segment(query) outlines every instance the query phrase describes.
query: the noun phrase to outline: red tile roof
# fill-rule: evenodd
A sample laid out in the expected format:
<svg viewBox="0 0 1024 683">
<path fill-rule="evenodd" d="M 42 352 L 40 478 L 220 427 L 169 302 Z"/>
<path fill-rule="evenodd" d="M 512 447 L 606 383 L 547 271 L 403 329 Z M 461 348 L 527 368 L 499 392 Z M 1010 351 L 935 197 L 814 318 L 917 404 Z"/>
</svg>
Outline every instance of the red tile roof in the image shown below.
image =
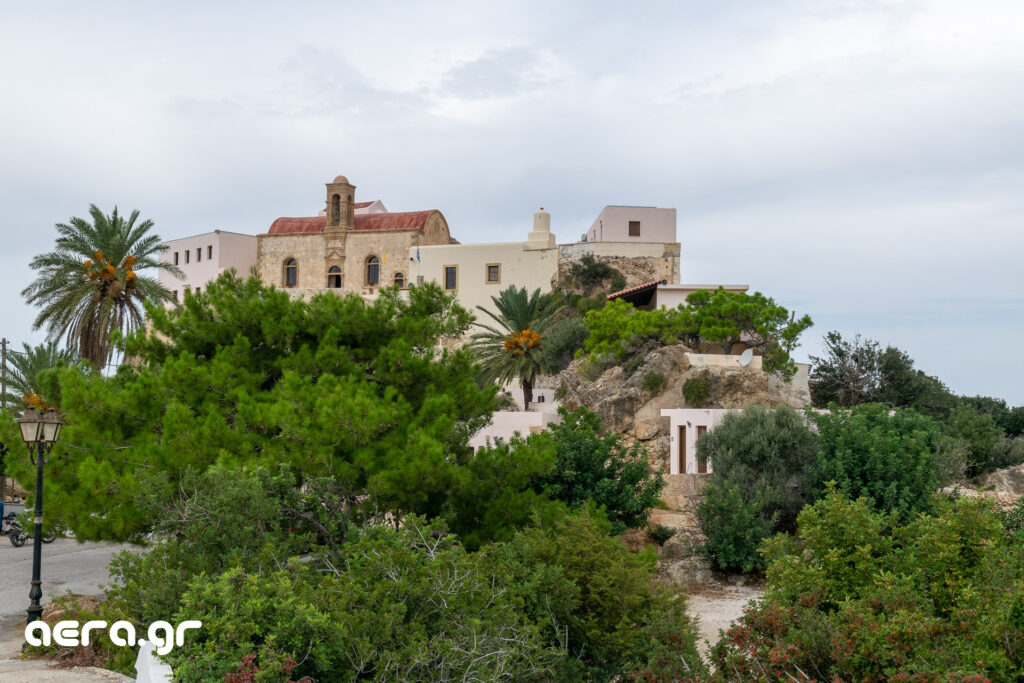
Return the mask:
<svg viewBox="0 0 1024 683">
<path fill-rule="evenodd" d="M 656 280 L 636 285 L 607 295 L 606 299 L 611 300 L 626 295 L 639 292 L 646 289 L 653 289 L 659 284 L 666 284 L 667 280 Z"/>
<path fill-rule="evenodd" d="M 429 217 L 435 210 L 421 211 L 355 215 L 353 230 L 362 231 L 383 230 L 387 231 L 414 230 L 422 231 Z M 293 218 L 283 217 L 274 221 L 269 230 L 269 234 L 316 233 L 323 232 L 326 225 L 326 217 L 322 216 Z"/>
<path fill-rule="evenodd" d="M 375 202 L 370 201 L 372 202 L 358 202 L 353 205 L 355 209 L 359 209 L 368 207 Z"/>
</svg>

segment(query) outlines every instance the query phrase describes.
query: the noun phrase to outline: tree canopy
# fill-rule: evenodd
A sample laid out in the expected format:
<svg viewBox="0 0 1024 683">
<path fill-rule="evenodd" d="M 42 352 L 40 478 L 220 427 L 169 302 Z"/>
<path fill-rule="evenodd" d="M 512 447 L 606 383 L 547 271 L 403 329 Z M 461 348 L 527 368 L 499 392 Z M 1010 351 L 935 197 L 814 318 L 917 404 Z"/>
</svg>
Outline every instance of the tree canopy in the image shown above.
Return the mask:
<svg viewBox="0 0 1024 683">
<path fill-rule="evenodd" d="M 532 390 L 537 377 L 544 372 L 549 363 L 545 353 L 548 336 L 564 321 L 559 315 L 564 307 L 564 300 L 558 292 L 542 294 L 539 288 L 531 294 L 523 287 L 510 286 L 491 298 L 495 311 L 478 305 L 478 310 L 494 322 L 476 324 L 481 330 L 472 336 L 471 345 L 480 361 L 483 376 L 488 381 L 508 383 L 518 379 L 524 392 L 524 408 L 528 408 L 532 400 Z"/>
<path fill-rule="evenodd" d="M 721 344 L 727 354 L 739 343 L 761 352 L 763 359 L 763 368 L 789 380 L 797 370 L 790 354 L 797 345 L 800 335 L 813 323 L 807 314 L 798 319 L 772 299 L 759 293 L 729 292 L 721 288 L 716 290 L 699 290 L 687 296 L 687 305 L 673 309 L 639 310 L 623 300 L 613 300 L 601 309 L 586 312 L 585 319 L 590 334 L 584 343 L 584 349 L 594 358 L 607 355 L 623 358 L 650 341 L 666 344 L 682 341 L 694 347 L 704 343 Z"/>
<path fill-rule="evenodd" d="M 129 538 L 146 530 L 150 522 L 135 501 L 147 489 L 175 490 L 187 469 L 202 471 L 217 461 L 239 467 L 284 465 L 299 478 L 332 474 L 352 490 L 367 491 L 382 508 L 400 514 L 411 511 L 437 515 L 469 452 L 467 438 L 485 424 L 495 404 L 493 386 L 478 386 L 470 350 L 436 350 L 437 338 L 461 334 L 469 327 L 470 315 L 434 285 L 410 288 L 407 302 L 399 292 L 384 290 L 372 305 L 355 295 L 320 294 L 307 301 L 290 298 L 289 293 L 226 273 L 200 295 L 188 294 L 181 309 L 150 307 L 151 333 L 138 332 L 127 340 L 127 353 L 136 360 L 108 378 L 71 369 L 59 373 L 59 396 L 45 396 L 58 402 L 68 424 L 54 453 L 47 480 L 48 507 L 73 526 L 80 538 Z M 4 440 L 18 439 L 15 423 L 6 421 Z"/>
<path fill-rule="evenodd" d="M 697 516 L 707 540 L 704 549 L 715 568 L 725 571 L 750 571 L 761 566 L 758 549 L 763 539 L 781 531 L 793 531 L 799 510 L 814 497 L 812 474 L 816 460 L 817 441 L 801 414 L 786 405 L 770 410 L 752 403 L 741 411 L 727 413 L 720 424 L 699 439 L 697 445 L 698 456 L 712 463 L 712 472 L 697 508 Z"/>
<path fill-rule="evenodd" d="M 0 407 L 21 408 L 29 406 L 39 409 L 45 407 L 40 396 L 41 390 L 41 376 L 44 371 L 69 365 L 75 360 L 74 352 L 61 348 L 56 341 L 52 340 L 32 347 L 25 343 L 21 352 L 12 351 L 8 357 L 9 369 L 7 380 L 9 393 L 0 398 L 7 403 Z"/>
<path fill-rule="evenodd" d="M 777 372 L 788 378 L 795 372 L 795 364 L 790 357 L 790 353 L 796 346 L 800 335 L 813 324 L 810 316 L 805 314 L 798 319 L 784 307 L 760 293 L 730 292 L 721 287 L 716 290 L 699 290 L 687 296 L 689 318 L 696 337 L 701 341 L 722 344 L 727 355 L 737 343 L 762 351 L 765 370 Z"/>
<path fill-rule="evenodd" d="M 164 270 L 180 276 L 180 269 L 160 260 L 161 238 L 152 231 L 153 223 L 150 219 L 137 222 L 140 214 L 136 209 L 126 218 L 115 208 L 109 216 L 92 204 L 89 211 L 92 222 L 75 216 L 67 223 L 56 223 L 58 236 L 54 250 L 34 257 L 30 265 L 39 275 L 22 293 L 30 303 L 42 308 L 34 323 L 35 330 L 45 326 L 51 339 L 65 338 L 68 346 L 98 368 L 102 368 L 114 354 L 114 334 L 133 331 L 142 325 L 144 303 L 149 302 L 157 304 L 172 301 L 173 295 L 153 277 L 138 273 L 147 269 Z"/>
</svg>

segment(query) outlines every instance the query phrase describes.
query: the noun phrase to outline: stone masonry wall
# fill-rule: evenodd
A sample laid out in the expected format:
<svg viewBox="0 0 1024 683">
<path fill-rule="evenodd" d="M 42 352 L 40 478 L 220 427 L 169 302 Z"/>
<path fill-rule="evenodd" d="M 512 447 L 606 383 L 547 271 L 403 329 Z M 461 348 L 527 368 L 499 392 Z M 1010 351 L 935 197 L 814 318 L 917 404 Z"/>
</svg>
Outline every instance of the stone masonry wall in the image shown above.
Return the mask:
<svg viewBox="0 0 1024 683">
<path fill-rule="evenodd" d="M 587 254 L 592 255 L 597 262 L 604 263 L 620 271 L 626 281 L 627 287 L 656 280 L 665 280 L 671 284 L 678 284 L 680 280 L 680 247 L 679 243 L 661 244 L 654 243 L 640 244 L 624 244 L 619 247 L 618 243 L 582 243 L 560 246 L 558 270 L 558 283 L 571 283 L 571 269 Z"/>
</svg>

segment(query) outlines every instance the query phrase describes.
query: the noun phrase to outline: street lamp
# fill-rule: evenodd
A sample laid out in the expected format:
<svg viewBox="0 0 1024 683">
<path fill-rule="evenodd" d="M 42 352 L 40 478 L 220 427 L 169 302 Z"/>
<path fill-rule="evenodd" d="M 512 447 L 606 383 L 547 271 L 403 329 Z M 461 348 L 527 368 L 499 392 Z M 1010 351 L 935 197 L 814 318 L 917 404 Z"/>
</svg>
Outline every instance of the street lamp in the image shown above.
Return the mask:
<svg viewBox="0 0 1024 683">
<path fill-rule="evenodd" d="M 33 573 L 29 597 L 31 602 L 27 610 L 27 624 L 42 618 L 42 608 L 40 601 L 42 595 L 40 574 L 41 570 L 42 527 L 43 513 L 43 467 L 53 446 L 57 441 L 64 422 L 53 408 L 49 409 L 44 412 L 38 412 L 31 408 L 24 412 L 18 421 L 22 436 L 28 448 L 31 459 L 36 468 L 33 563 Z"/>
</svg>

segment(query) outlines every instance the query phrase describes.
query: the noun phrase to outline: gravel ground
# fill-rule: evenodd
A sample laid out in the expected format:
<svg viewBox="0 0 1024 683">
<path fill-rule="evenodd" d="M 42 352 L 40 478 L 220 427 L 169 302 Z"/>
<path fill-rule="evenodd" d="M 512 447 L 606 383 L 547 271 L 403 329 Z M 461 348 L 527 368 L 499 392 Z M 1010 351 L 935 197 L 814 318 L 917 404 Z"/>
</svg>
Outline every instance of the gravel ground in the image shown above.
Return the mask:
<svg viewBox="0 0 1024 683">
<path fill-rule="evenodd" d="M 703 588 L 697 592 L 690 593 L 687 604 L 688 612 L 699 619 L 699 629 L 701 641 L 698 646 L 702 656 L 706 656 L 711 646 L 719 640 L 720 635 L 719 631 L 727 630 L 732 623 L 742 615 L 743 609 L 749 601 L 762 597 L 765 591 L 759 587 L 737 586 L 716 586 Z"/>
</svg>

